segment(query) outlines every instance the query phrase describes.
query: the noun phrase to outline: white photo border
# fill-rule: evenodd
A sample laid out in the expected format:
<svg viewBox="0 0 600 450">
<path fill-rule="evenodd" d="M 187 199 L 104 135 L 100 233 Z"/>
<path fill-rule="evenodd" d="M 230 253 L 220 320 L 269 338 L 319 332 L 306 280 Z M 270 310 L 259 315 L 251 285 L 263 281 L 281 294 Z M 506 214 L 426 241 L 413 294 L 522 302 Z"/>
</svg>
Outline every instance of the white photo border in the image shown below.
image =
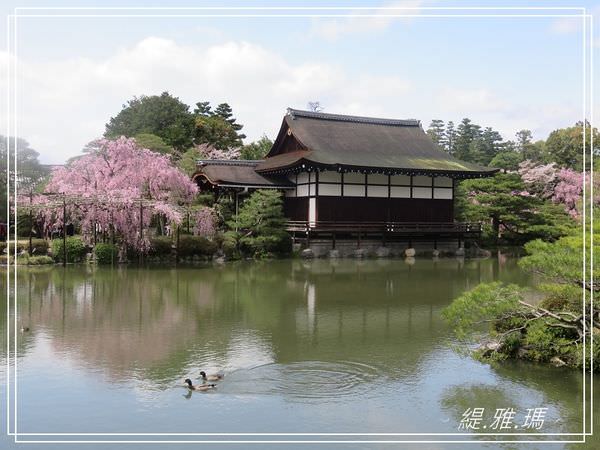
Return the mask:
<svg viewBox="0 0 600 450">
<path fill-rule="evenodd" d="M 582 88 L 583 102 L 582 108 L 583 126 L 583 241 L 582 268 L 585 280 L 587 276 L 593 293 L 593 132 L 590 139 L 590 188 L 589 209 L 590 235 L 589 239 L 590 253 L 589 271 L 586 265 L 586 216 L 588 206 L 586 196 L 586 124 L 593 128 L 593 16 L 587 12 L 585 7 L 414 7 L 357 6 L 339 7 L 282 7 L 242 6 L 166 7 L 41 7 L 16 7 L 13 14 L 7 16 L 8 81 L 6 94 L 7 118 L 6 123 L 7 173 L 10 173 L 10 140 L 12 136 L 14 156 L 14 180 L 12 191 L 14 199 L 15 219 L 17 214 L 17 143 L 18 135 L 17 112 L 17 19 L 29 17 L 56 17 L 65 18 L 118 17 L 141 18 L 155 17 L 276 18 L 370 18 L 385 17 L 408 18 L 492 17 L 581 18 L 583 26 L 582 38 L 583 52 Z M 13 265 L 8 262 L 6 275 L 7 287 L 6 408 L 6 434 L 14 437 L 14 443 L 96 443 L 135 444 L 144 443 L 177 444 L 203 443 L 226 444 L 290 444 L 415 443 L 585 443 L 587 436 L 593 435 L 593 332 L 590 337 L 590 374 L 586 374 L 587 343 L 584 335 L 582 376 L 583 380 L 583 429 L 581 433 L 19 433 L 17 426 L 17 395 L 18 389 L 17 366 L 17 326 L 18 322 L 17 295 L 17 249 L 14 245 Z M 433 439 L 425 440 L 189 440 L 133 440 L 124 439 L 102 440 L 20 440 L 19 436 L 230 436 L 318 436 L 322 437 L 361 436 L 405 436 L 409 437 L 430 436 L 471 436 L 470 440 Z M 88 11 L 197 11 L 260 11 L 260 13 L 182 14 L 147 14 L 115 13 L 89 14 Z M 477 439 L 483 436 L 541 436 L 580 436 L 578 440 L 515 440 Z M 385 14 L 362 13 L 354 14 L 333 13 L 329 14 L 304 13 L 290 14 L 289 11 L 375 11 L 385 11 Z M 419 11 L 485 11 L 489 13 L 467 14 L 462 13 L 428 14 L 419 14 Z M 7 175 L 7 211 L 10 211 L 11 183 Z M 490 14 L 489 11 L 528 11 L 529 13 L 512 13 Z M 7 219 L 7 241 L 11 238 L 10 213 Z M 586 291 L 583 287 L 583 312 L 585 325 L 585 310 Z M 388 11 L 412 11 L 417 13 L 392 14 Z M 578 11 L 576 14 L 561 14 L 554 11 Z M 59 11 L 59 13 L 29 13 L 33 11 Z M 66 14 L 61 11 L 86 11 L 85 13 Z M 262 11 L 286 11 L 278 14 L 266 14 Z M 17 224 L 15 220 L 13 236 L 17 238 Z M 11 303 L 11 275 L 13 275 L 13 295 Z M 14 312 L 11 337 L 11 308 Z M 589 409 L 590 426 L 588 431 L 587 405 Z M 553 13 L 540 14 L 536 11 L 553 11 Z M 13 378 L 11 393 L 11 357 Z M 594 298 L 590 294 L 590 302 L 592 309 Z M 591 379 L 588 388 L 587 376 Z M 590 398 L 586 405 L 587 394 Z"/>
</svg>

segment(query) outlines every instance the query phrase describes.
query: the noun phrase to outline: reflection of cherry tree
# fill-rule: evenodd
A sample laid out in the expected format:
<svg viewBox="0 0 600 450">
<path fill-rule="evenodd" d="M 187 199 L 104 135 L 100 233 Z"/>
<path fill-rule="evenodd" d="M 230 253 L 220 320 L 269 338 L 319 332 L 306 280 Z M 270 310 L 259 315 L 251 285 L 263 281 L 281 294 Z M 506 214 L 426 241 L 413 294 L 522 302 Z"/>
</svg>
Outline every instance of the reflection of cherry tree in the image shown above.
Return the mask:
<svg viewBox="0 0 600 450">
<path fill-rule="evenodd" d="M 45 192 L 59 194 L 66 200 L 67 218 L 78 223 L 85 237 L 89 240 L 96 230 L 109 230 L 120 237 L 123 243 L 145 251 L 149 244 L 148 236 L 140 236 L 140 229 L 147 228 L 153 216 L 160 215 L 172 222 L 180 223 L 182 219 L 181 206 L 192 202 L 198 188 L 184 173 L 172 166 L 168 157 L 138 147 L 134 139 L 122 137 L 115 140 L 102 139 L 94 142 L 93 151 L 79 158 L 66 166 L 55 169 Z M 55 196 L 38 196 L 34 202 L 43 207 L 41 214 L 46 227 L 62 227 L 62 207 Z"/>
</svg>

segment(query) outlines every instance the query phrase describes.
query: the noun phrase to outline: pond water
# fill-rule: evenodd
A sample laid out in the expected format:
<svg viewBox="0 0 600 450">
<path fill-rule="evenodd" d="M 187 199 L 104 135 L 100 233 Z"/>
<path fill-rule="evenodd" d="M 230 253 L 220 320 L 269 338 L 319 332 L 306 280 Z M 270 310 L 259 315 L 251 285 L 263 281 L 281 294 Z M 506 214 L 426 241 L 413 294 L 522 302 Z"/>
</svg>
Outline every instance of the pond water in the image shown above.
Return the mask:
<svg viewBox="0 0 600 450">
<path fill-rule="evenodd" d="M 482 424 L 491 427 L 496 408 L 514 408 L 516 425 L 523 424 L 528 409 L 547 408 L 543 427 L 535 433 L 580 433 L 582 429 L 582 373 L 526 363 L 505 363 L 493 367 L 458 352 L 453 335 L 439 314 L 457 295 L 481 282 L 500 280 L 530 287 L 534 281 L 517 267 L 515 258 L 496 257 L 484 260 L 417 260 L 411 265 L 402 260 L 340 260 L 240 262 L 217 267 L 139 268 L 91 268 L 82 266 L 18 269 L 18 327 L 27 326 L 31 330 L 17 333 L 17 424 L 20 440 L 145 440 L 141 435 L 101 435 L 97 433 L 173 433 L 149 437 L 158 440 L 362 440 L 474 440 L 473 449 L 497 446 L 481 442 L 495 437 L 483 435 L 450 436 L 442 433 L 457 433 L 463 413 L 469 408 L 485 408 Z M 190 393 L 182 385 L 186 377 L 198 383 L 200 371 L 226 373 L 215 391 Z M 196 436 L 192 433 L 335 433 L 363 433 L 354 436 L 328 435 Z M 4 382 L 9 369 L 12 378 L 15 368 L 3 355 L 1 369 Z M 543 448 L 549 444 L 510 444 L 509 448 Z M 2 349 L 6 349 L 6 310 L 2 319 Z M 427 448 L 457 448 L 455 443 L 431 443 Z M 0 448 L 16 447 L 11 436 L 0 440 Z M 587 448 L 600 448 L 599 438 L 588 438 Z M 364 433 L 414 433 L 410 435 L 369 435 Z M 374 443 L 361 443 L 352 448 L 375 448 Z M 578 440 L 578 436 L 558 436 L 546 438 Z M 122 444 L 119 448 L 140 448 L 144 445 Z M 575 448 L 574 444 L 561 444 L 553 448 Z M 59 442 L 42 448 L 65 448 Z M 536 439 L 524 435 L 513 439 Z M 7 391 L 4 383 L 3 398 L 5 404 Z M 98 443 L 84 448 L 105 447 Z M 175 443 L 160 448 L 178 447 Z"/>
</svg>

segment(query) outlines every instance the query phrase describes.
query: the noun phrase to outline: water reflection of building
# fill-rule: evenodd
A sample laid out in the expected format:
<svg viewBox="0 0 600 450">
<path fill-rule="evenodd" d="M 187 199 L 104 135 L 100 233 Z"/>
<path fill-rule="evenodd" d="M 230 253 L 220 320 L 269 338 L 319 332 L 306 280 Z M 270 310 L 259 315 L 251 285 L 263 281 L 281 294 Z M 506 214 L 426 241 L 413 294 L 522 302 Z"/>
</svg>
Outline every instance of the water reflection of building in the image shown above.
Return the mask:
<svg viewBox="0 0 600 450">
<path fill-rule="evenodd" d="M 465 262 L 444 259 L 437 261 L 417 260 L 414 266 L 408 266 L 401 260 L 373 261 L 277 261 L 261 263 L 241 263 L 218 269 L 139 270 L 135 269 L 89 271 L 75 268 L 36 274 L 23 269 L 19 274 L 19 316 L 32 326 L 32 339 L 38 330 L 44 330 L 57 356 L 64 355 L 86 366 L 102 368 L 111 378 L 118 380 L 135 375 L 158 382 L 170 382 L 191 367 L 209 364 L 213 367 L 248 367 L 267 362 L 285 363 L 299 361 L 374 361 L 391 372 L 412 370 L 447 337 L 448 331 L 439 314 L 440 310 L 466 288 L 495 277 L 497 260 Z M 504 266 L 500 274 L 511 272 Z"/>
</svg>

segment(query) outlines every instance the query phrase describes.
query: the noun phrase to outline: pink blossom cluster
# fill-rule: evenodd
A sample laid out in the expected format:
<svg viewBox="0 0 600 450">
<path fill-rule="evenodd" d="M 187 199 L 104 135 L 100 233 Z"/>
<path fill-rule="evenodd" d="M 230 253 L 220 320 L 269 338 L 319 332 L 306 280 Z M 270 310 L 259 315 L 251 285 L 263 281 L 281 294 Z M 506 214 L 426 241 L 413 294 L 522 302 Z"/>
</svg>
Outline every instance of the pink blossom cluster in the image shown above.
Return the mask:
<svg viewBox="0 0 600 450">
<path fill-rule="evenodd" d="M 583 187 L 583 173 L 568 169 L 561 169 L 558 174 L 559 182 L 556 184 L 552 198 L 553 202 L 565 205 L 565 208 L 570 215 L 575 218 L 579 217 L 579 203 L 582 197 Z"/>
<path fill-rule="evenodd" d="M 526 160 L 519 165 L 519 173 L 523 181 L 526 185 L 530 194 L 536 196 L 546 199 L 550 199 L 555 203 L 562 204 L 570 215 L 575 218 L 579 217 L 579 204 L 582 197 L 583 189 L 583 173 L 565 168 L 558 168 L 555 163 L 540 165 L 528 160 Z"/>
<path fill-rule="evenodd" d="M 195 235 L 206 236 L 210 237 L 214 235 L 216 231 L 217 225 L 217 216 L 216 212 L 214 208 L 206 207 L 202 207 L 195 212 L 194 217 L 194 225 L 193 232 Z"/>
<path fill-rule="evenodd" d="M 92 151 L 69 164 L 55 169 L 45 190 L 46 194 L 54 193 L 59 195 L 44 195 L 36 197 L 35 202 L 44 206 L 40 214 L 46 230 L 62 226 L 62 197 L 67 201 L 67 221 L 79 224 L 86 240 L 90 241 L 95 231 L 114 233 L 123 243 L 142 251 L 149 249 L 149 239 L 145 233 L 140 234 L 140 224 L 142 230 L 148 227 L 153 216 L 162 215 L 169 221 L 180 223 L 182 219 L 180 205 L 189 204 L 197 194 L 197 186 L 182 172 L 172 165 L 169 157 L 138 147 L 134 139 L 122 137 L 114 140 L 103 139 L 96 141 L 89 147 Z"/>
<path fill-rule="evenodd" d="M 203 144 L 196 145 L 196 148 L 203 157 L 204 159 L 215 160 L 232 160 L 239 159 L 240 155 L 240 148 L 232 148 L 224 150 L 218 149 L 210 144 L 205 143 Z"/>
<path fill-rule="evenodd" d="M 559 170 L 555 163 L 545 164 L 541 165 L 529 160 L 525 160 L 519 164 L 519 168 L 518 172 L 521 178 L 528 188 L 531 194 L 547 199 L 553 197 L 554 189 L 558 181 L 558 174 Z"/>
</svg>

